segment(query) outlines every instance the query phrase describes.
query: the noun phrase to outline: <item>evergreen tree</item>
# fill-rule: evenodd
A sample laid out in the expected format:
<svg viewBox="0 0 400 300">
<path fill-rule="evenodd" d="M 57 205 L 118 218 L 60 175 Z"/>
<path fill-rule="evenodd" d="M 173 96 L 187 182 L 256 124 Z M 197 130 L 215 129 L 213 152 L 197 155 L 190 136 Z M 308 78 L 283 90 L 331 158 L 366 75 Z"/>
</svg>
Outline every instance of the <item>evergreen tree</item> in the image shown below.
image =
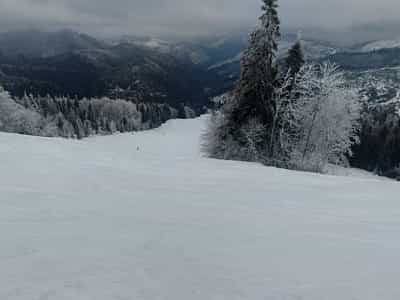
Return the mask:
<svg viewBox="0 0 400 300">
<path fill-rule="evenodd" d="M 291 75 L 293 79 L 297 73 L 298 75 L 298 73 L 305 63 L 305 60 L 303 52 L 302 45 L 300 40 L 298 40 L 292 47 L 288 52 L 288 55 L 285 62 L 287 72 L 288 71 L 290 70 L 290 75 Z"/>
<path fill-rule="evenodd" d="M 235 96 L 237 104 L 232 114 L 234 123 L 241 125 L 253 118 L 259 119 L 263 123 L 270 123 L 274 108 L 273 99 L 274 88 L 277 80 L 277 70 L 276 59 L 278 48 L 278 40 L 280 36 L 280 23 L 277 10 L 278 7 L 277 0 L 263 0 L 263 4 L 262 9 L 263 13 L 260 18 L 261 24 L 250 36 L 249 45 L 243 56 L 241 64 L 241 76 L 236 91 Z"/>
<path fill-rule="evenodd" d="M 275 135 L 279 135 L 277 128 L 280 106 L 282 97 L 276 97 L 281 85 L 278 73 L 277 59 L 278 43 L 280 36 L 280 22 L 277 11 L 278 7 L 277 0 L 262 0 L 262 14 L 260 18 L 260 24 L 250 36 L 248 47 L 245 51 L 241 61 L 241 70 L 240 79 L 230 100 L 224 104 L 220 114 L 216 114 L 212 125 L 209 129 L 210 133 L 206 137 L 205 148 L 213 157 L 227 159 L 251 161 L 260 161 L 271 164 L 271 153 L 275 147 L 268 147 L 271 140 L 275 143 Z M 279 94 L 284 97 L 284 92 Z"/>
</svg>

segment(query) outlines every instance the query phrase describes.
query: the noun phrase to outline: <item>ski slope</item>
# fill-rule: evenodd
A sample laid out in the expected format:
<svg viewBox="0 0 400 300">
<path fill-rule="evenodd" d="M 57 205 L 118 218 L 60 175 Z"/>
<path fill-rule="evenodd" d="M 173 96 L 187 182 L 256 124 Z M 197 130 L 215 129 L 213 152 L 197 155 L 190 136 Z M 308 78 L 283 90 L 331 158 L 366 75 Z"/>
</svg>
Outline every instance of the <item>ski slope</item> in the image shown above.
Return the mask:
<svg viewBox="0 0 400 300">
<path fill-rule="evenodd" d="M 199 137 L 205 122 L 205 117 L 195 120 L 173 120 L 159 129 L 139 133 L 90 138 L 82 141 L 30 137 L 0 133 L 0 300 L 214 300 L 293 300 L 350 299 L 371 300 L 400 299 L 400 187 L 398 183 L 367 176 L 355 177 L 326 176 L 268 168 L 254 164 L 203 159 L 199 151 Z"/>
</svg>

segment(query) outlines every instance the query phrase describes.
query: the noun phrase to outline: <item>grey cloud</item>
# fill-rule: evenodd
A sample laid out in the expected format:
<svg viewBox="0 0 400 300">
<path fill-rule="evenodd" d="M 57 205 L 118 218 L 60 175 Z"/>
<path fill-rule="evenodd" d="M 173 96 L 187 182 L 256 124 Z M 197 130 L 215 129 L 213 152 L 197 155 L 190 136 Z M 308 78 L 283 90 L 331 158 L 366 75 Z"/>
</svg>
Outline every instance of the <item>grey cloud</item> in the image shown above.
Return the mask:
<svg viewBox="0 0 400 300">
<path fill-rule="evenodd" d="M 204 34 L 235 30 L 242 27 L 254 25 L 259 14 L 260 0 L 92 0 L 0 0 L 0 30 L 11 30 L 29 27 L 50 28 L 68 27 L 90 32 L 108 34 L 114 33 L 151 34 Z M 334 28 L 372 21 L 396 19 L 400 5 L 397 0 L 383 0 L 379 1 L 365 0 L 280 0 L 280 7 L 281 18 L 285 26 L 298 27 L 311 26 L 316 27 L 321 26 Z"/>
</svg>

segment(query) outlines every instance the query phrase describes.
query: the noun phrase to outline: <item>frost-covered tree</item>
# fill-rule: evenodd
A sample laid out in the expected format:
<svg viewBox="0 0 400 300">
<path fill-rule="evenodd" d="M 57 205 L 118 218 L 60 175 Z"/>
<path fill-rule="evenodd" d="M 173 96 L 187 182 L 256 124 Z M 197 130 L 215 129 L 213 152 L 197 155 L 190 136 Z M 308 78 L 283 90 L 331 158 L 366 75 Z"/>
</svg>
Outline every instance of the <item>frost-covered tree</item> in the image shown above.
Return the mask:
<svg viewBox="0 0 400 300">
<path fill-rule="evenodd" d="M 51 124 L 46 121 L 41 115 L 34 111 L 27 109 L 21 105 L 16 102 L 10 95 L 10 94 L 0 87 L 0 131 L 6 132 L 10 132 L 22 134 L 35 135 L 43 135 L 45 134 L 50 136 L 54 134 L 55 127 Z"/>
<path fill-rule="evenodd" d="M 291 154 L 292 162 L 295 168 L 299 169 L 322 172 L 328 163 L 340 164 L 346 162 L 346 156 L 351 154 L 351 148 L 353 144 L 358 142 L 358 135 L 361 106 L 357 92 L 346 85 L 343 73 L 339 71 L 337 66 L 329 63 L 325 63 L 321 65 L 307 65 L 300 70 L 296 86 L 296 92 L 299 96 L 293 104 L 291 111 L 293 112 L 292 120 L 296 123 L 297 132 L 291 142 L 294 146 Z"/>
</svg>

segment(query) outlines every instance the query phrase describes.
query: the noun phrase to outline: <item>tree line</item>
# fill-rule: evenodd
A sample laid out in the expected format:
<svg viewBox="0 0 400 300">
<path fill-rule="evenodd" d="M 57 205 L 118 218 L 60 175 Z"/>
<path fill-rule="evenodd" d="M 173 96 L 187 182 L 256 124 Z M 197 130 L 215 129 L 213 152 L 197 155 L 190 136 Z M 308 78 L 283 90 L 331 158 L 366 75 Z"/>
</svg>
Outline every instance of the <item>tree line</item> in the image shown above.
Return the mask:
<svg viewBox="0 0 400 300">
<path fill-rule="evenodd" d="M 196 114 L 188 107 L 173 108 L 166 104 L 152 103 L 135 103 L 119 99 L 102 98 L 82 99 L 76 99 L 65 97 L 46 97 L 26 95 L 21 98 L 13 98 L 4 89 L 0 88 L 0 131 L 41 136 L 54 137 L 77 138 L 79 139 L 98 134 L 111 134 L 117 132 L 127 132 L 143 130 L 157 127 L 170 119 L 180 117 L 192 117 Z"/>
<path fill-rule="evenodd" d="M 351 165 L 385 176 L 393 178 L 400 178 L 400 118 L 399 109 L 396 103 L 383 105 L 364 105 L 360 134 L 360 143 L 353 146 L 354 155 L 351 159 Z"/>
</svg>

